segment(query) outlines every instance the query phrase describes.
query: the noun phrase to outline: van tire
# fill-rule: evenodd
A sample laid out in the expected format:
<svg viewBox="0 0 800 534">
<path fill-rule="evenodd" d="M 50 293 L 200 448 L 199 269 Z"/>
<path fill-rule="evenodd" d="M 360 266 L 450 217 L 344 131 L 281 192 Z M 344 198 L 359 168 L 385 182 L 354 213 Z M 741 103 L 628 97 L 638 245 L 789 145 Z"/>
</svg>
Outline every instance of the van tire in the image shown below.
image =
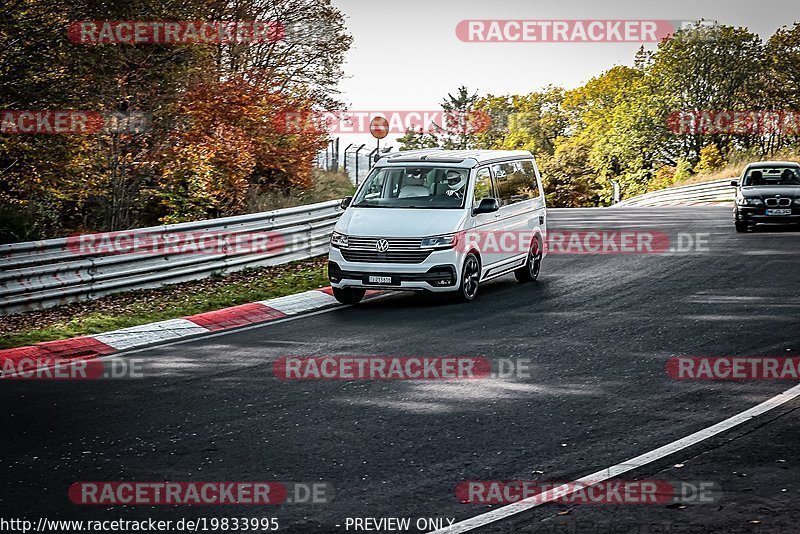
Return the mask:
<svg viewBox="0 0 800 534">
<path fill-rule="evenodd" d="M 541 267 L 542 255 L 542 246 L 538 237 L 535 237 L 532 243 L 524 266 L 514 271 L 515 276 L 518 282 L 523 283 L 534 281 L 538 278 Z"/>
<path fill-rule="evenodd" d="M 366 290 L 357 288 L 341 288 L 333 287 L 333 295 L 338 302 L 349 305 L 355 305 L 361 302 L 365 295 Z"/>
<path fill-rule="evenodd" d="M 461 274 L 461 282 L 459 288 L 456 293 L 457 300 L 461 302 L 471 302 L 477 297 L 480 282 L 481 266 L 476 254 L 471 252 L 465 258 Z"/>
</svg>

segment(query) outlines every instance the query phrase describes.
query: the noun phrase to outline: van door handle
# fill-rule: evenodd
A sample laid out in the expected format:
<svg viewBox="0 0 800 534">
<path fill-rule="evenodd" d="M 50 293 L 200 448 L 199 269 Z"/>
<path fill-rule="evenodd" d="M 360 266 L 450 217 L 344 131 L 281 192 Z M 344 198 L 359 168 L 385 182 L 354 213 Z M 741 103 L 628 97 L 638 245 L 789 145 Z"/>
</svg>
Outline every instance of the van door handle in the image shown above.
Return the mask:
<svg viewBox="0 0 800 534">
<path fill-rule="evenodd" d="M 540 225 L 544 224 L 545 220 L 545 218 L 544 216 L 540 216 L 539 219 L 539 223 Z"/>
</svg>

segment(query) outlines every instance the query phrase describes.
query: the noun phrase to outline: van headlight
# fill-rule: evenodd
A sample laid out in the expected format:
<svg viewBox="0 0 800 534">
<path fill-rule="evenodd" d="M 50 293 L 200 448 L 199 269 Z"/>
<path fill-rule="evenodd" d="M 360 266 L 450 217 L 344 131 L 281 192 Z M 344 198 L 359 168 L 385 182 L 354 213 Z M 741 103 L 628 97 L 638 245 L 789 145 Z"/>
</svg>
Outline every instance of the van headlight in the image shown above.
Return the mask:
<svg viewBox="0 0 800 534">
<path fill-rule="evenodd" d="M 458 234 L 447 234 L 447 235 L 427 237 L 422 239 L 420 246 L 420 248 L 445 249 L 453 248 L 458 242 Z"/>
<path fill-rule="evenodd" d="M 332 232 L 331 239 L 330 243 L 331 247 L 338 248 L 348 248 L 349 244 L 348 240 L 348 236 L 337 232 Z"/>
<path fill-rule="evenodd" d="M 737 203 L 740 205 L 750 205 L 754 206 L 763 205 L 763 201 L 761 199 L 757 198 L 752 198 L 742 197 L 737 199 Z"/>
</svg>

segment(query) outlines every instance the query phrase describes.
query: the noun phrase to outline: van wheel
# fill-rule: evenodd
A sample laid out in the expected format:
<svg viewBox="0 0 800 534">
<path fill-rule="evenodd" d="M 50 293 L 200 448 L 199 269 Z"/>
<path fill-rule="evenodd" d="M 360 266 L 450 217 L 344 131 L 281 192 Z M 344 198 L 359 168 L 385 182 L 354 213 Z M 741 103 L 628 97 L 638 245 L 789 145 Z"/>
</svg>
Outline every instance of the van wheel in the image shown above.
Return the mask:
<svg viewBox="0 0 800 534">
<path fill-rule="evenodd" d="M 339 288 L 333 287 L 333 295 L 337 301 L 343 304 L 354 305 L 360 303 L 365 295 L 366 289 L 350 288 Z"/>
<path fill-rule="evenodd" d="M 538 278 L 541 266 L 542 256 L 541 244 L 537 236 L 533 241 L 527 258 L 526 265 L 514 271 L 517 281 L 521 283 L 534 281 Z"/>
<path fill-rule="evenodd" d="M 480 263 L 474 253 L 469 253 L 466 257 L 463 265 L 460 288 L 457 293 L 458 299 L 463 302 L 468 302 L 474 300 L 477 295 L 480 281 Z"/>
</svg>

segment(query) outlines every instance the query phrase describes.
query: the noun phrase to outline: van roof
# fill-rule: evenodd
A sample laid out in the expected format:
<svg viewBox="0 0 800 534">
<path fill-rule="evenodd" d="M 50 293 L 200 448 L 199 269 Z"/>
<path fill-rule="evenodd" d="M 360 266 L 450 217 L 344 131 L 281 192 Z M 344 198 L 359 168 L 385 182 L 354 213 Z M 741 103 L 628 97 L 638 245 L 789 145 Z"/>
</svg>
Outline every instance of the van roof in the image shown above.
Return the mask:
<svg viewBox="0 0 800 534">
<path fill-rule="evenodd" d="M 483 162 L 507 159 L 534 158 L 530 152 L 521 150 L 446 150 L 439 148 L 425 149 L 394 152 L 382 155 L 376 165 L 414 162 L 419 163 L 444 163 L 469 167 L 473 167 Z"/>
</svg>

